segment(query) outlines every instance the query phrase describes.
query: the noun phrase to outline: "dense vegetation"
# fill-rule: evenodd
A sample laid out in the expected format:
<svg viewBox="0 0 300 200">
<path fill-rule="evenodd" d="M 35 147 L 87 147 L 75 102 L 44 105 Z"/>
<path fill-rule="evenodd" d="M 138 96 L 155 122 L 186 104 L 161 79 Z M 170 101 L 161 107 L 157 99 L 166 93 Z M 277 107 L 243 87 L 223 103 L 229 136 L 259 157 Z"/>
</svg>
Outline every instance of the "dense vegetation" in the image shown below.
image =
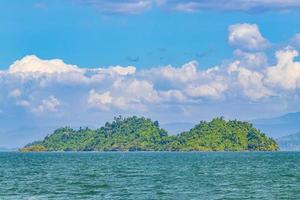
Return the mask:
<svg viewBox="0 0 300 200">
<path fill-rule="evenodd" d="M 154 122 L 149 119 L 134 116 L 128 118 L 116 117 L 112 123 L 107 123 L 102 127 L 96 130 L 92 130 L 87 128 L 83 129 L 75 130 L 69 127 L 57 129 L 54 133 L 47 137 L 42 141 L 29 144 L 24 147 L 21 151 L 275 151 L 279 149 L 274 139 L 269 138 L 258 130 L 252 127 L 251 123 L 236 121 L 227 121 L 222 118 L 216 118 L 209 122 L 202 121 L 192 129 L 177 136 L 169 136 L 165 130 L 160 128 L 157 121 Z"/>
<path fill-rule="evenodd" d="M 276 143 L 273 139 L 269 138 L 258 130 L 254 128 L 251 123 L 234 120 L 226 121 L 222 118 L 216 118 L 209 122 L 202 121 L 189 131 L 181 133 L 177 136 L 176 140 L 168 144 L 171 150 L 198 151 L 275 151 L 279 149 Z"/>
</svg>

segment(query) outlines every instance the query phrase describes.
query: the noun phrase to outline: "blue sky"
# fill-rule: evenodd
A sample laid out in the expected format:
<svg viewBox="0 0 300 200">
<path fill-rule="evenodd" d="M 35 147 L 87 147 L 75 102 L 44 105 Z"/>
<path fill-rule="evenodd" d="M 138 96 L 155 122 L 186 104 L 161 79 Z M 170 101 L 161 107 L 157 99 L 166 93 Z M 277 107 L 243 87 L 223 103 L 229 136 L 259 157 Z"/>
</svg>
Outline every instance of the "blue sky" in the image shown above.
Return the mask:
<svg viewBox="0 0 300 200">
<path fill-rule="evenodd" d="M 0 31 L 1 44 L 0 51 L 0 68 L 5 69 L 14 61 L 26 55 L 35 54 L 42 58 L 60 58 L 66 62 L 88 67 L 93 67 L 115 65 L 135 65 L 140 68 L 169 64 L 179 66 L 191 60 L 197 60 L 204 66 L 208 67 L 218 64 L 232 54 L 232 50 L 227 44 L 227 30 L 229 25 L 237 23 L 254 23 L 258 24 L 262 33 L 272 42 L 279 43 L 286 41 L 299 31 L 299 23 L 296 19 L 300 16 L 299 12 L 285 12 L 276 10 L 254 13 L 250 12 L 229 12 L 212 10 L 195 12 L 179 12 L 167 10 L 161 6 L 154 5 L 150 8 L 138 14 L 118 13 L 104 13 L 95 6 L 82 4 L 77 1 L 39 1 L 35 0 L 21 1 L 7 1 L 0 2 L 0 22 L 2 27 Z"/>
<path fill-rule="evenodd" d="M 218 116 L 224 116 L 228 118 L 251 119 L 278 116 L 285 113 L 299 111 L 300 65 L 299 59 L 300 41 L 300 2 L 296 0 L 285 1 L 281 0 L 156 0 L 76 0 L 52 1 L 30 0 L 23 1 L 3 0 L 0 4 L 0 113 L 2 130 L 0 134 L 0 146 L 20 146 L 33 140 L 40 139 L 59 126 L 85 126 L 98 127 L 116 115 L 142 115 L 164 123 L 185 122 L 196 122 Z"/>
</svg>

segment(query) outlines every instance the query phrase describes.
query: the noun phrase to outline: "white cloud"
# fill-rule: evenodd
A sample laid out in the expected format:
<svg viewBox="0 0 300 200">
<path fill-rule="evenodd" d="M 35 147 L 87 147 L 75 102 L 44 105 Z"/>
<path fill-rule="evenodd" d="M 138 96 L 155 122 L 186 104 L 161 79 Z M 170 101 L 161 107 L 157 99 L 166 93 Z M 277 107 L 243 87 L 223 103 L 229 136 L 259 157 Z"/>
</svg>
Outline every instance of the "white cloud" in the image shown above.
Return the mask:
<svg viewBox="0 0 300 200">
<path fill-rule="evenodd" d="M 126 94 L 130 96 L 133 100 L 134 101 L 138 102 L 142 101 L 151 102 L 157 102 L 158 100 L 158 96 L 157 92 L 154 88 L 153 84 L 149 83 L 148 81 L 142 80 L 135 80 L 131 81 L 125 85 L 124 85 L 119 88 L 120 89 L 122 88 L 126 90 Z"/>
<path fill-rule="evenodd" d="M 192 61 L 185 64 L 181 67 L 180 68 L 176 68 L 170 65 L 169 66 L 165 66 L 160 68 L 155 68 L 151 70 L 153 71 L 146 71 L 145 73 L 146 75 L 150 73 L 155 75 L 157 77 L 163 78 L 167 79 L 171 81 L 175 81 L 186 82 L 195 80 L 198 76 L 197 68 L 198 64 L 196 61 Z"/>
<path fill-rule="evenodd" d="M 273 94 L 264 84 L 263 82 L 264 76 L 261 72 L 252 71 L 246 68 L 240 66 L 240 62 L 236 61 L 231 64 L 228 69 L 229 73 L 233 75 L 236 73 L 237 77 L 236 76 L 238 86 L 242 89 L 243 93 L 248 97 L 253 100 L 259 100 L 266 97 L 272 96 Z"/>
<path fill-rule="evenodd" d="M 101 108 L 99 109 L 107 110 L 108 108 L 107 106 L 111 104 L 113 99 L 109 91 L 102 93 L 98 93 L 93 89 L 89 92 L 88 101 L 88 105 L 92 107 Z"/>
<path fill-rule="evenodd" d="M 230 45 L 239 48 L 247 50 L 260 50 L 266 48 L 269 44 L 269 43 L 261 34 L 257 25 L 255 24 L 249 24 L 245 23 L 243 24 L 239 24 L 231 25 L 229 28 L 229 32 L 228 41 Z"/>
<path fill-rule="evenodd" d="M 241 64 L 243 67 L 255 69 L 264 68 L 262 67 L 268 66 L 268 59 L 265 53 L 261 52 L 257 52 L 253 53 L 245 52 L 240 50 L 236 50 L 235 49 L 234 54 L 240 62 L 240 66 Z"/>
<path fill-rule="evenodd" d="M 42 100 L 41 104 L 36 107 L 32 109 L 32 111 L 37 113 L 52 112 L 57 111 L 58 108 L 61 104 L 59 100 L 55 97 L 54 96 L 50 96 L 47 98 Z M 28 104 L 25 101 L 23 102 L 23 106 Z M 29 101 L 28 103 L 29 106 Z"/>
<path fill-rule="evenodd" d="M 88 69 L 86 70 L 91 71 L 97 72 L 101 74 L 101 73 L 106 74 L 115 75 L 113 74 L 124 76 L 128 75 L 132 75 L 135 74 L 136 70 L 137 69 L 133 66 L 124 67 L 120 66 L 111 66 L 111 67 L 104 69 L 105 68 L 93 69 L 88 70 Z"/>
<path fill-rule="evenodd" d="M 77 67 L 78 66 L 65 64 L 62 60 L 58 59 L 46 60 L 42 60 L 36 56 L 34 55 L 28 55 L 30 56 L 26 56 L 20 60 L 15 61 L 9 68 L 8 73 L 13 74 L 56 74 L 63 73 L 78 72 L 82 71 Z"/>
<path fill-rule="evenodd" d="M 150 104 L 154 104 L 160 101 L 158 94 L 158 93 L 154 88 L 153 84 L 145 80 L 138 80 L 134 79 L 132 80 L 119 80 L 115 81 L 112 88 L 111 89 L 113 94 L 117 97 L 118 101 L 116 105 L 118 107 L 122 109 L 127 109 L 131 107 L 132 104 L 132 106 L 150 103 Z M 125 107 L 120 107 L 123 105 Z"/>
<path fill-rule="evenodd" d="M 291 47 L 287 47 L 286 49 L 278 51 L 276 54 L 277 60 L 277 64 L 266 69 L 267 78 L 267 82 L 270 84 L 281 87 L 281 88 L 289 90 L 293 90 L 299 88 L 300 84 L 300 62 L 295 62 L 294 59 L 295 57 L 299 56 L 299 53 Z"/>
<path fill-rule="evenodd" d="M 162 100 L 162 101 L 177 102 L 184 102 L 188 99 L 187 98 L 180 90 L 168 90 L 166 91 L 161 91 L 160 90 L 159 95 Z"/>
<path fill-rule="evenodd" d="M 217 82 L 213 82 L 211 83 L 199 85 L 190 85 L 186 90 L 187 94 L 192 97 L 208 97 L 214 99 L 220 99 L 224 91 L 226 91 L 228 88 L 229 87 L 225 84 Z"/>
<path fill-rule="evenodd" d="M 18 60 L 11 65 L 7 71 L 0 71 L 0 78 L 5 76 L 9 76 L 22 79 L 22 81 L 39 80 L 39 84 L 44 87 L 50 85 L 54 82 L 68 85 L 81 84 L 90 84 L 99 83 L 108 78 L 114 79 L 119 76 L 127 76 L 134 75 L 137 69 L 133 66 L 124 67 L 120 66 L 112 66 L 105 68 L 80 68 L 75 65 L 66 64 L 62 60 L 58 59 L 43 60 L 34 55 L 30 55 Z"/>
<path fill-rule="evenodd" d="M 21 59 L 14 62 L 9 68 L 8 73 L 11 74 L 17 74 L 41 76 L 42 75 L 56 75 L 54 76 L 66 74 L 69 76 L 72 75 L 80 74 L 84 75 L 86 73 L 92 73 L 92 75 L 102 74 L 115 75 L 119 75 L 123 76 L 130 75 L 134 74 L 136 72 L 136 68 L 133 66 L 124 67 L 120 66 L 111 66 L 107 68 L 80 68 L 75 65 L 66 64 L 62 60 L 58 59 L 43 60 L 34 55 L 30 55 L 24 57 Z"/>
<path fill-rule="evenodd" d="M 35 56 L 27 56 L 17 61 L 6 70 L 0 72 L 0 100 L 1 106 L 13 110 L 19 110 L 35 115 L 46 116 L 49 111 L 62 116 L 69 114 L 77 117 L 80 112 L 86 116 L 92 113 L 113 113 L 138 113 L 144 114 L 161 112 L 170 114 L 186 112 L 188 110 L 191 114 L 195 110 L 202 108 L 207 104 L 212 105 L 212 110 L 215 105 L 235 103 L 241 101 L 245 104 L 250 105 L 270 102 L 274 99 L 288 99 L 297 97 L 300 86 L 300 67 L 298 62 L 293 60 L 299 53 L 290 47 L 277 52 L 277 63 L 269 65 L 267 55 L 262 50 L 250 52 L 245 48 L 251 46 L 251 50 L 260 49 L 261 41 L 266 41 L 261 35 L 256 25 L 242 24 L 232 26 L 232 42 L 243 41 L 245 45 L 234 51 L 233 58 L 226 60 L 219 65 L 208 68 L 204 66 L 199 67 L 197 61 L 192 61 L 180 66 L 174 66 L 170 65 L 154 67 L 150 69 L 137 69 L 133 66 L 124 67 L 120 66 L 115 66 L 92 68 L 81 68 L 74 65 L 67 64 L 58 59 L 43 60 Z M 238 30 L 246 26 L 255 31 L 250 34 L 241 34 Z M 255 42 L 246 40 L 249 36 Z"/>
<path fill-rule="evenodd" d="M 146 108 L 142 105 L 149 103 L 149 104 L 154 104 L 160 101 L 157 91 L 154 89 L 152 84 L 144 80 L 138 80 L 132 79 L 134 80 L 116 80 L 111 87 L 105 89 L 109 90 L 103 93 L 98 93 L 94 90 L 90 90 L 88 98 L 88 103 L 91 107 L 95 107 L 103 110 L 107 110 L 112 107 L 124 110 L 141 107 L 144 109 Z"/>
<path fill-rule="evenodd" d="M 120 97 L 116 97 L 114 100 L 114 106 L 120 109 L 125 110 L 129 109 L 130 105 L 128 99 L 125 97 L 119 96 Z"/>
</svg>

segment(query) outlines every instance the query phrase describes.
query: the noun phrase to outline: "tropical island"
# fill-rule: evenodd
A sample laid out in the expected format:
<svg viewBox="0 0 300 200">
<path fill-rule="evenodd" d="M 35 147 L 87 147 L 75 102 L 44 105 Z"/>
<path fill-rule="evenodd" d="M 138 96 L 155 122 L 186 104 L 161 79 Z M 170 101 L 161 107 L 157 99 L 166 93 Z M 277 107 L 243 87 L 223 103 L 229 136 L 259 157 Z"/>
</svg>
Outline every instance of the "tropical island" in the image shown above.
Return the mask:
<svg viewBox="0 0 300 200">
<path fill-rule="evenodd" d="M 44 140 L 31 143 L 19 150 L 23 152 L 58 151 L 277 151 L 279 148 L 275 140 L 270 138 L 247 122 L 243 122 L 236 120 L 225 120 L 222 118 L 215 118 L 209 122 L 202 121 L 190 130 L 181 133 L 177 135 L 169 135 L 166 130 L 160 128 L 159 123 L 143 117 L 136 117 L 136 116 L 125 118 L 120 116 L 115 118 L 112 122 L 106 122 L 104 126 L 98 129 L 94 130 L 87 128 L 76 130 L 69 127 L 56 129 L 53 134 L 45 137 Z"/>
</svg>

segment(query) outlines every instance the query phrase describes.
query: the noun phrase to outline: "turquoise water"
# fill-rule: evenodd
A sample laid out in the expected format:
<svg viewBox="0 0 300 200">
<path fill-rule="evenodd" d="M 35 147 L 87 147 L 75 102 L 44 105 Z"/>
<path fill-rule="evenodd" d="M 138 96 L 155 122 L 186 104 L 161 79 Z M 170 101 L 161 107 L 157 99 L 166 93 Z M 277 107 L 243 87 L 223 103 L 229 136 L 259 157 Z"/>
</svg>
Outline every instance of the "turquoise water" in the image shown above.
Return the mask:
<svg viewBox="0 0 300 200">
<path fill-rule="evenodd" d="M 28 199 L 32 200 L 39 199 L 144 199 L 264 199 L 300 199 L 300 153 L 290 152 L 264 153 L 266 152 L 248 153 L 145 153 L 141 152 L 137 153 L 13 153 L 0 153 L 0 200 Z"/>
</svg>

